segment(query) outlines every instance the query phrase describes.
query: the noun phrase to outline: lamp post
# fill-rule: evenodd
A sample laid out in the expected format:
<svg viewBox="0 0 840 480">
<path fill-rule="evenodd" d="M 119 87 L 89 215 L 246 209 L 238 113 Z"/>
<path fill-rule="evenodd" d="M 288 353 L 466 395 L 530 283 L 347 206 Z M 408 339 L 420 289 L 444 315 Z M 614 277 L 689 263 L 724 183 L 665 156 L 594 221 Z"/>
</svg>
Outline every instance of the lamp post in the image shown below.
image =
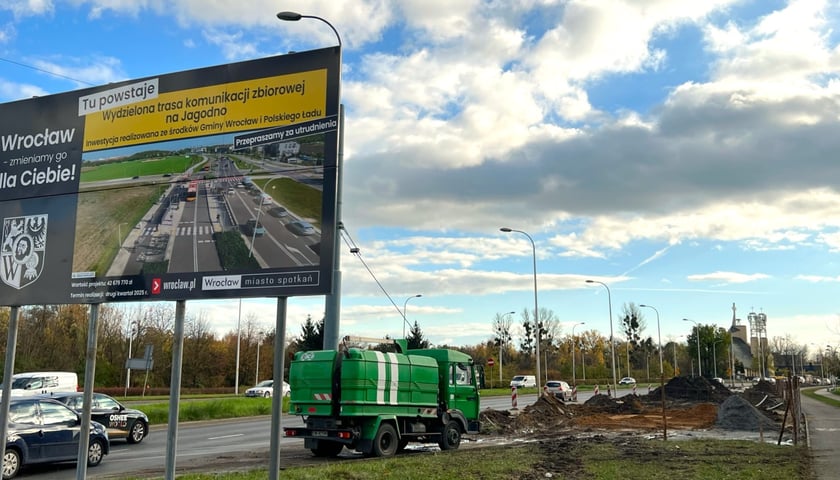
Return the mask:
<svg viewBox="0 0 840 480">
<path fill-rule="evenodd" d="M 238 316 L 237 323 L 237 338 L 235 362 L 236 363 L 235 376 L 235 395 L 238 396 L 240 361 L 241 329 L 240 331 L 241 319 L 241 314 L 242 300 L 240 297 L 239 302 Z"/>
<path fill-rule="evenodd" d="M 572 336 L 571 340 L 572 346 L 572 368 L 573 382 L 573 386 L 576 386 L 575 357 L 576 350 L 575 347 L 575 342 L 574 331 L 576 326 L 585 324 L 585 322 L 578 322 L 572 326 Z"/>
<path fill-rule="evenodd" d="M 249 257 L 252 257 L 254 245 L 257 229 L 260 225 L 259 222 L 262 209 L 263 208 L 264 198 L 261 193 L 258 202 L 257 213 L 254 226 L 253 227 L 252 235 L 251 244 L 249 248 Z M 270 179 L 262 186 L 264 192 L 267 188 L 270 182 L 283 177 L 275 177 Z"/>
<path fill-rule="evenodd" d="M 542 381 L 541 376 L 540 357 L 541 325 L 539 319 L 537 279 L 536 258 L 536 251 L 535 244 L 531 236 L 524 231 L 512 229 L 507 227 L 501 227 L 500 231 L 508 233 L 513 232 L 520 233 L 526 236 L 531 241 L 533 257 L 533 271 L 534 293 L 534 307 L 535 313 L 534 318 L 536 334 L 535 352 L 536 364 L 536 377 L 538 383 Z"/>
<path fill-rule="evenodd" d="M 304 18 L 317 20 L 326 24 L 334 33 L 338 42 L 339 68 L 338 75 L 339 79 L 338 84 L 339 85 L 337 98 L 339 102 L 338 111 L 339 120 L 338 125 L 338 142 L 336 156 L 336 199 L 334 221 L 332 284 L 333 291 L 325 297 L 324 349 L 330 350 L 338 348 L 338 341 L 341 286 L 340 255 L 340 231 L 343 227 L 341 212 L 342 203 L 343 159 L 344 108 L 340 102 L 341 90 L 342 41 L 337 29 L 328 21 L 321 17 L 313 15 L 304 15 L 297 12 L 284 11 L 277 14 L 277 18 L 283 21 L 298 21 Z"/>
<path fill-rule="evenodd" d="M 640 307 L 653 309 L 655 311 L 657 320 L 657 328 L 659 348 L 660 373 L 660 375 L 664 375 L 663 362 L 663 355 L 661 337 L 660 322 L 660 318 L 658 310 L 654 306 L 642 304 L 641 303 Z"/>
<path fill-rule="evenodd" d="M 407 317 L 406 313 L 407 311 L 407 302 L 413 298 L 417 298 L 422 297 L 422 294 L 417 294 L 406 298 L 406 299 L 404 303 L 404 307 L 402 313 L 404 322 L 403 323 L 403 333 L 402 338 L 405 339 L 405 326 L 407 322 L 408 324 Z"/>
<path fill-rule="evenodd" d="M 716 363 L 716 345 L 723 342 L 723 339 L 717 339 L 713 344 L 713 368 L 714 372 L 713 374 L 713 378 L 717 378 Z"/>
<path fill-rule="evenodd" d="M 728 331 L 730 339 L 730 349 L 729 353 L 730 369 L 730 384 L 733 389 L 734 387 L 734 352 L 733 335 L 730 326 L 730 331 Z"/>
<path fill-rule="evenodd" d="M 127 368 L 126 385 L 125 389 L 124 396 L 128 396 L 128 391 L 130 387 L 131 371 L 130 363 L 132 355 L 132 343 L 134 332 L 134 326 L 136 326 L 138 336 L 140 329 L 139 322 L 136 320 L 130 322 L 129 327 L 129 336 L 128 359 L 129 365 Z"/>
<path fill-rule="evenodd" d="M 260 348 L 263 336 L 263 332 L 257 332 L 257 343 L 256 358 L 255 381 L 255 385 L 259 383 L 259 374 L 260 352 Z M 282 394 L 282 389 L 281 392 Z"/>
<path fill-rule="evenodd" d="M 507 336 L 507 332 L 502 330 L 501 334 L 499 352 L 499 368 L 500 386 L 503 379 L 503 352 L 505 348 L 506 344 Z M 512 311 L 506 313 L 502 315 L 502 319 L 508 315 L 512 315 L 516 312 Z"/>
<path fill-rule="evenodd" d="M 615 354 L 615 347 L 613 329 L 613 322 L 611 310 L 611 296 L 609 286 L 603 282 L 587 279 L 586 283 L 600 284 L 605 288 L 608 294 L 609 319 L 610 321 L 610 340 L 612 369 L 613 383 L 613 392 L 617 395 L 617 380 L 615 366 L 616 361 Z"/>
<path fill-rule="evenodd" d="M 662 406 L 663 434 L 663 439 L 667 439 L 667 427 L 666 406 L 664 382 L 663 354 L 662 349 L 660 325 L 660 319 L 658 310 L 654 307 L 649 305 L 641 304 L 640 307 L 653 309 L 655 311 L 657 320 L 657 329 L 659 349 L 660 371 L 660 386 Z"/>
<path fill-rule="evenodd" d="M 579 347 L 581 349 L 582 367 L 582 371 L 583 381 L 586 382 L 585 357 L 585 351 L 583 342 L 580 342 Z"/>
<path fill-rule="evenodd" d="M 695 321 L 688 319 L 683 318 L 683 321 L 691 322 L 695 324 L 696 332 L 697 353 L 698 365 L 698 376 L 702 376 L 701 360 L 700 353 L 700 333 L 699 324 Z"/>
</svg>

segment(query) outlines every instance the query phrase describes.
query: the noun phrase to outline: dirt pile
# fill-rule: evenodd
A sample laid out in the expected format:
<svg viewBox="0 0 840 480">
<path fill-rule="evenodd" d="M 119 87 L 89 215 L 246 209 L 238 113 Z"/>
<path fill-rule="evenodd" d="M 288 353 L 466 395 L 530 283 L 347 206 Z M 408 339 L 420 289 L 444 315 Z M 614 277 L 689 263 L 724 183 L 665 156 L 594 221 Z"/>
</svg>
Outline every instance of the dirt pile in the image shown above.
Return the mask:
<svg viewBox="0 0 840 480">
<path fill-rule="evenodd" d="M 732 395 L 723 402 L 718 409 L 717 418 L 715 425 L 721 428 L 731 430 L 746 430 L 750 431 L 771 430 L 778 428 L 779 423 L 773 420 L 751 404 L 748 400 L 738 395 Z"/>
<path fill-rule="evenodd" d="M 733 393 L 724 385 L 716 381 L 710 381 L 703 377 L 674 377 L 664 385 L 666 399 L 675 400 L 706 401 L 721 403 Z M 645 396 L 648 401 L 661 401 L 661 387 L 658 387 L 649 394 Z"/>
</svg>

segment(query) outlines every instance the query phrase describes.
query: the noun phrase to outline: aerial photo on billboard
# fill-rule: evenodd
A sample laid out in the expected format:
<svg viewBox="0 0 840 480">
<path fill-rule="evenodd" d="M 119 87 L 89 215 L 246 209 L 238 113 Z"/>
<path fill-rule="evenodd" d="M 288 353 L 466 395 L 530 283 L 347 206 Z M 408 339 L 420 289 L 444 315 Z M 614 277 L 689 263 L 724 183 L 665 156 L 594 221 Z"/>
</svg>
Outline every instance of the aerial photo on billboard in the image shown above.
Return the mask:
<svg viewBox="0 0 840 480">
<path fill-rule="evenodd" d="M 333 256 L 338 128 L 338 51 L 324 49 L 153 77 L 0 105 L 0 215 L 3 227 L 0 251 L 0 304 L 13 305 L 329 294 Z"/>
</svg>

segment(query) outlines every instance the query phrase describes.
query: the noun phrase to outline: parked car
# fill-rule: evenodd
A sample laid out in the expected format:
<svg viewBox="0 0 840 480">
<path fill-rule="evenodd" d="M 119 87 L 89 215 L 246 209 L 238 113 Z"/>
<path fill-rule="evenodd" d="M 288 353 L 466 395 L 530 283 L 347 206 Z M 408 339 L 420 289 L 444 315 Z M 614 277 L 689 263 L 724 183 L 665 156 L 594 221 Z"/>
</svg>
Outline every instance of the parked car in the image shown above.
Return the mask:
<svg viewBox="0 0 840 480">
<path fill-rule="evenodd" d="M 22 467 L 32 464 L 73 461 L 77 459 L 81 421 L 80 415 L 65 405 L 55 400 L 35 397 L 10 398 L 7 439 L 3 460 L 2 479 L 10 479 L 16 476 Z M 107 432 L 103 425 L 91 420 L 87 461 L 88 466 L 97 466 L 109 452 L 110 444 Z"/>
<path fill-rule="evenodd" d="M 124 438 L 129 443 L 133 444 L 140 443 L 149 433 L 149 418 L 144 412 L 126 407 L 110 396 L 100 393 L 93 393 L 91 409 L 91 418 L 105 426 L 111 439 L 116 438 Z M 78 413 L 82 413 L 84 396 L 83 392 L 65 392 L 45 395 L 41 397 L 54 399 L 68 406 Z"/>
<path fill-rule="evenodd" d="M 546 388 L 546 392 L 553 395 L 563 401 L 572 401 L 573 397 L 572 389 L 568 383 L 564 381 L 551 380 L 546 382 L 545 386 Z"/>
<path fill-rule="evenodd" d="M 246 390 L 245 395 L 247 397 L 271 397 L 273 394 L 273 380 L 265 380 L 257 384 L 257 385 Z M 288 382 L 283 381 L 282 389 L 282 393 L 284 397 L 290 396 L 290 386 Z"/>
<path fill-rule="evenodd" d="M 618 384 L 621 385 L 634 385 L 637 383 L 636 382 L 635 378 L 631 377 L 624 377 L 619 380 Z"/>
<path fill-rule="evenodd" d="M 297 235 L 302 236 L 312 235 L 316 233 L 315 229 L 312 225 L 305 221 L 298 220 L 288 223 L 286 226 L 291 232 Z"/>
</svg>

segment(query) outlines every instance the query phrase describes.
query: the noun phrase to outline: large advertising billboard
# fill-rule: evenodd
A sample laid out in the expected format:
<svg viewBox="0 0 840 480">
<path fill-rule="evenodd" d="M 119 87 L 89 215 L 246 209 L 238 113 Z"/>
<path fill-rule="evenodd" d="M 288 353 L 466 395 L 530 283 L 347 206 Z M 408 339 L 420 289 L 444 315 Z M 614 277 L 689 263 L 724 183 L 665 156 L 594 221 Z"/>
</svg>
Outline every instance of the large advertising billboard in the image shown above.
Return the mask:
<svg viewBox="0 0 840 480">
<path fill-rule="evenodd" d="M 126 301 L 312 295 L 330 293 L 335 218 L 340 56 L 336 47 L 145 78 L 0 105 L 0 305 L 91 303 Z"/>
</svg>

